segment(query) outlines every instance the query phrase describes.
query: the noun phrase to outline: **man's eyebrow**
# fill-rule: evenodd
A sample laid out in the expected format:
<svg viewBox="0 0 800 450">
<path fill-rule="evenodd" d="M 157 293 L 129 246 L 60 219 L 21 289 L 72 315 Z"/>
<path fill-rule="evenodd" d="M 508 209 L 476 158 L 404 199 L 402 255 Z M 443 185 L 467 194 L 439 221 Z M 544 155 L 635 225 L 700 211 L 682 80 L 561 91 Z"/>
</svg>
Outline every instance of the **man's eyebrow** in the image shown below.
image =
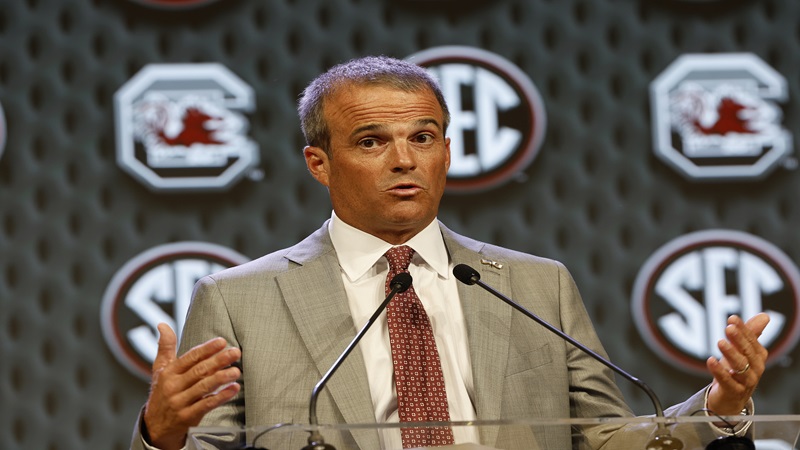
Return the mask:
<svg viewBox="0 0 800 450">
<path fill-rule="evenodd" d="M 420 119 L 416 121 L 415 120 L 415 125 L 419 126 L 423 126 L 431 124 L 435 125 L 437 128 L 441 128 L 440 124 L 439 123 L 436 119 L 432 118 L 426 118 L 424 119 Z"/>
<path fill-rule="evenodd" d="M 380 130 L 385 128 L 385 125 L 377 124 L 368 124 L 357 128 L 353 130 L 352 134 L 351 132 L 351 137 L 353 137 L 362 133 L 372 131 Z"/>
<path fill-rule="evenodd" d="M 354 137 L 362 133 L 374 131 L 379 131 L 387 128 L 386 125 L 380 124 L 367 124 L 357 128 L 353 130 L 350 136 Z M 434 125 L 438 128 L 442 128 L 436 119 L 432 118 L 424 118 L 413 121 L 413 125 L 419 127 L 423 127 L 430 124 Z"/>
</svg>

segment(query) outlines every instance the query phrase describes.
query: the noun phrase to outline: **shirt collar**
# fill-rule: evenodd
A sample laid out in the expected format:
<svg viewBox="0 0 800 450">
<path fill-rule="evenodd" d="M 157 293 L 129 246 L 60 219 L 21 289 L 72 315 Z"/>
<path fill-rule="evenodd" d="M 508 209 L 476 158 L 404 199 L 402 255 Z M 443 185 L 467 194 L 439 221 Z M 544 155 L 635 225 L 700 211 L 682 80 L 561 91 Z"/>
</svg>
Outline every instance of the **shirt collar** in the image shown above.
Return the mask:
<svg viewBox="0 0 800 450">
<path fill-rule="evenodd" d="M 344 222 L 333 213 L 328 226 L 330 237 L 338 258 L 340 266 L 351 281 L 358 280 L 374 267 L 377 261 L 393 246 L 383 240 L 358 229 Z M 449 259 L 442 235 L 436 218 L 430 224 L 404 244 L 414 249 L 417 256 L 443 279 L 449 279 Z"/>
</svg>

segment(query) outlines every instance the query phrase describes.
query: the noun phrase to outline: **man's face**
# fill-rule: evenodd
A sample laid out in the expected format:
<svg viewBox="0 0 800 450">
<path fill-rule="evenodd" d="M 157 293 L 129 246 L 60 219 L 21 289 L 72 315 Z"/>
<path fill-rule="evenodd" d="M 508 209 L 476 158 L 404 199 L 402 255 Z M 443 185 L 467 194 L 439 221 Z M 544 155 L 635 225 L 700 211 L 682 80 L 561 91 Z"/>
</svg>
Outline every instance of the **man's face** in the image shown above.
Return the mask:
<svg viewBox="0 0 800 450">
<path fill-rule="evenodd" d="M 404 242 L 425 227 L 436 217 L 450 162 L 449 139 L 445 138 L 443 128 L 443 112 L 433 93 L 428 90 L 407 92 L 386 86 L 351 85 L 342 87 L 325 101 L 323 109 L 330 132 L 330 157 L 319 147 L 307 147 L 304 152 L 309 170 L 318 181 L 328 187 L 333 208 L 339 218 L 350 225 L 395 244 Z"/>
</svg>

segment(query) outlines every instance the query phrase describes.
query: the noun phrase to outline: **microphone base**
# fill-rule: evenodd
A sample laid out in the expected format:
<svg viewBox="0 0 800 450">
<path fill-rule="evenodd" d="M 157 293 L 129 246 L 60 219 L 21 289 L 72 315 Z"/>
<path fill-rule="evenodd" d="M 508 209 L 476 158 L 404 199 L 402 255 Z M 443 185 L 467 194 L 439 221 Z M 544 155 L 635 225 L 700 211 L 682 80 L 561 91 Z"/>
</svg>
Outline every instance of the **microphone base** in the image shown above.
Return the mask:
<svg viewBox="0 0 800 450">
<path fill-rule="evenodd" d="M 705 450 L 755 450 L 756 448 L 752 440 L 745 437 L 729 436 L 727 437 L 722 437 L 715 440 L 708 444 Z"/>
<path fill-rule="evenodd" d="M 315 443 L 310 443 L 306 446 L 301 449 L 302 450 L 335 450 L 337 449 L 333 446 L 329 444 L 321 443 L 313 442 Z"/>
<path fill-rule="evenodd" d="M 663 434 L 657 436 L 647 443 L 645 450 L 680 450 L 684 448 L 683 442 L 676 438 L 675 438 L 668 434 Z"/>
<path fill-rule="evenodd" d="M 302 448 L 301 450 L 337 450 L 334 446 L 325 443 L 324 440 L 318 430 L 312 430 L 308 439 L 308 445 Z"/>
</svg>

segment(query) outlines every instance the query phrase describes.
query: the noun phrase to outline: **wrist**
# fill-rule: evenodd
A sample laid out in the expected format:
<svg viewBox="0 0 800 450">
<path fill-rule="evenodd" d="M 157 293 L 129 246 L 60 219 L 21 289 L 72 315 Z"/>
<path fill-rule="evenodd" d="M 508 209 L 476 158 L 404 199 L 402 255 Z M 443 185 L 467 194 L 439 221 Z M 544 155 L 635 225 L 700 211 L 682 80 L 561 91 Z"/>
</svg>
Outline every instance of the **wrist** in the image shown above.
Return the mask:
<svg viewBox="0 0 800 450">
<path fill-rule="evenodd" d="M 186 435 L 176 435 L 174 436 L 160 435 L 156 429 L 154 434 L 147 424 L 146 414 L 142 414 L 142 417 L 140 421 L 140 433 L 144 442 L 149 446 L 161 450 L 178 450 L 184 447 L 186 439 Z"/>
<path fill-rule="evenodd" d="M 735 433 L 736 425 L 740 423 L 740 421 L 731 419 L 732 420 L 714 422 L 714 425 L 722 429 L 731 434 Z M 720 415 L 726 417 L 743 416 L 752 415 L 746 406 L 738 414 L 732 415 Z"/>
</svg>

